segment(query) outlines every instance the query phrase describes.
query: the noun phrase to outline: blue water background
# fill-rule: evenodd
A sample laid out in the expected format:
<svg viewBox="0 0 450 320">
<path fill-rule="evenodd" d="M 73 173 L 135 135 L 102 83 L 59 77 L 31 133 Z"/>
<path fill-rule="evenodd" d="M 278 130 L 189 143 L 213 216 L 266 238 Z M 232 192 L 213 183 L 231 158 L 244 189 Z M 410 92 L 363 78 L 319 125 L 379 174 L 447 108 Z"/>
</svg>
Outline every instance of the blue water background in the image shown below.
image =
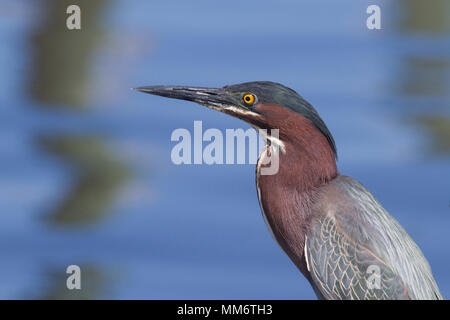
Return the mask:
<svg viewBox="0 0 450 320">
<path fill-rule="evenodd" d="M 379 1 L 382 11 L 382 30 L 366 29 L 366 7 L 374 1 L 176 1 L 25 1 L 3 0 L 0 6 L 0 198 L 0 299 L 26 298 L 213 299 L 315 299 L 312 289 L 271 237 L 262 219 L 256 194 L 254 165 L 175 166 L 170 159 L 172 131 L 178 128 L 193 129 L 193 120 L 202 120 L 204 129 L 248 128 L 248 124 L 191 103 L 159 98 L 134 92 L 130 88 L 143 85 L 170 84 L 217 86 L 255 80 L 278 81 L 296 90 L 315 106 L 335 137 L 338 149 L 340 172 L 361 181 L 414 238 L 429 261 L 442 294 L 450 297 L 450 132 L 450 7 L 447 1 L 438 1 L 423 12 L 419 1 Z M 84 279 L 81 292 L 65 290 L 65 268 L 71 264 L 80 265 Z M 65 6 L 79 2 L 82 10 L 82 31 L 65 30 Z"/>
</svg>

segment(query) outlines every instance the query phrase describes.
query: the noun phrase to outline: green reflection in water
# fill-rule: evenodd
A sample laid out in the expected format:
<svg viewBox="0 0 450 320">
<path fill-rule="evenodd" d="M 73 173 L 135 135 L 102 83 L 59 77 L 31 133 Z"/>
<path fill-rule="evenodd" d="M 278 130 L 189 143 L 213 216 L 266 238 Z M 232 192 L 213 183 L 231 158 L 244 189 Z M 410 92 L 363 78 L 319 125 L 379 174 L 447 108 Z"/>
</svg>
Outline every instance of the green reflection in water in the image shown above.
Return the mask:
<svg viewBox="0 0 450 320">
<path fill-rule="evenodd" d="M 100 24 L 102 16 L 106 11 L 106 6 L 112 2 L 109 0 L 45 0 L 40 7 L 44 10 L 42 24 L 32 38 L 34 60 L 33 67 L 35 68 L 30 86 L 31 96 L 47 107 L 69 108 L 82 107 L 88 103 L 89 90 L 92 86 L 91 80 L 92 58 L 95 52 L 96 47 L 102 44 L 104 37 L 104 32 Z M 73 4 L 79 5 L 81 9 L 81 30 L 68 30 L 66 26 L 67 17 L 66 8 Z"/>
<path fill-rule="evenodd" d="M 97 49 L 102 43 L 104 33 L 101 26 L 102 17 L 111 1 L 107 0 L 63 0 L 56 1 L 44 0 L 41 5 L 44 10 L 42 24 L 32 37 L 34 65 L 34 70 L 31 80 L 30 90 L 32 97 L 39 102 L 38 106 L 55 109 L 88 110 L 94 106 L 88 90 L 97 86 L 92 80 L 92 60 Z M 48 214 L 51 222 L 61 225 L 76 225 L 92 223 L 98 221 L 110 212 L 120 186 L 126 182 L 131 172 L 116 151 L 100 137 L 87 135 L 76 136 L 69 133 L 54 132 L 53 134 L 40 135 L 37 140 L 41 148 L 62 159 L 77 172 L 69 191 L 55 210 Z M 81 7 L 81 30 L 67 30 L 66 25 L 66 8 L 73 3 Z"/>
<path fill-rule="evenodd" d="M 431 150 L 434 154 L 438 155 L 442 155 L 450 152 L 450 116 L 439 116 L 423 115 L 415 119 L 416 123 L 425 128 L 432 138 L 432 143 Z"/>
<path fill-rule="evenodd" d="M 28 93 L 35 102 L 34 106 L 57 112 L 66 110 L 77 111 L 88 111 L 96 106 L 92 93 L 101 85 L 95 82 L 95 66 L 92 59 L 105 43 L 107 29 L 102 26 L 103 17 L 113 2 L 109 0 L 41 0 L 39 7 L 43 13 L 39 20 L 40 24 L 33 29 L 30 37 L 31 47 L 30 53 L 33 63 L 28 89 Z M 79 134 L 54 131 L 49 127 L 42 133 L 37 133 L 36 143 L 40 149 L 64 161 L 73 175 L 67 191 L 57 203 L 48 205 L 51 209 L 44 216 L 49 224 L 67 227 L 80 227 L 102 221 L 113 212 L 121 187 L 131 178 L 131 169 L 119 155 L 120 151 L 99 134 L 84 133 L 78 130 Z M 65 272 L 65 267 L 60 269 L 48 268 L 48 276 L 44 285 L 45 291 L 40 298 L 47 299 L 95 299 L 107 296 L 108 280 L 104 270 L 97 265 L 89 264 L 82 267 L 82 290 L 67 290 L 66 281 L 68 276 Z M 67 30 L 66 25 L 66 8 L 73 4 L 81 6 L 81 30 Z M 89 112 L 84 115 L 89 118 Z"/>
<path fill-rule="evenodd" d="M 431 1 L 417 0 L 401 0 L 400 4 L 402 11 L 403 19 L 400 19 L 401 25 L 401 29 L 408 32 L 432 33 L 439 34 L 446 34 L 450 29 L 450 1 L 446 0 L 435 0 Z"/>
<path fill-rule="evenodd" d="M 89 136 L 87 137 L 58 137 L 41 138 L 41 144 L 45 149 L 63 159 L 65 163 L 69 164 L 76 169 L 77 173 L 73 183 L 73 187 L 64 198 L 61 203 L 49 216 L 51 222 L 64 225 L 83 224 L 92 223 L 97 221 L 104 217 L 109 213 L 119 191 L 121 186 L 127 181 L 131 174 L 130 170 L 119 158 L 115 152 L 104 143 L 100 138 Z"/>
<path fill-rule="evenodd" d="M 432 106 L 424 104 L 422 113 L 413 115 L 408 122 L 424 129 L 431 141 L 430 153 L 435 156 L 439 156 L 450 153 L 450 53 L 440 52 L 439 56 L 427 55 L 422 55 L 412 52 L 403 58 L 401 71 L 398 78 L 400 94 L 408 96 L 426 97 L 433 99 Z M 421 34 L 432 36 L 434 41 L 447 41 L 450 33 L 450 1 L 446 0 L 427 1 L 417 0 L 403 0 L 399 2 L 402 16 L 397 25 L 402 32 Z"/>
<path fill-rule="evenodd" d="M 450 59 L 445 59 L 429 57 L 409 57 L 405 59 L 405 73 L 402 88 L 403 93 L 407 95 L 425 95 L 430 96 L 443 97 L 449 94 L 450 81 Z"/>
</svg>

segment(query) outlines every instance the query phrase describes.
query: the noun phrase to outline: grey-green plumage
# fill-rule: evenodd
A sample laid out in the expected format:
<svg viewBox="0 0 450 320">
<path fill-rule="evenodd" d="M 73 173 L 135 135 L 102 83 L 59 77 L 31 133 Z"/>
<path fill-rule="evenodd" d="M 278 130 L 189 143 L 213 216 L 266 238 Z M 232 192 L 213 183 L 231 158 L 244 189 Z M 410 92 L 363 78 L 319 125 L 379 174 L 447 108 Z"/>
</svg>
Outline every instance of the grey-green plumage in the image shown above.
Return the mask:
<svg viewBox="0 0 450 320">
<path fill-rule="evenodd" d="M 313 286 L 320 298 L 330 299 L 443 299 L 433 278 L 429 265 L 421 251 L 407 233 L 392 216 L 388 214 L 367 189 L 350 177 L 339 176 L 319 192 L 317 204 L 313 209 L 315 213 L 306 239 L 305 254 L 308 270 L 311 275 Z"/>
</svg>

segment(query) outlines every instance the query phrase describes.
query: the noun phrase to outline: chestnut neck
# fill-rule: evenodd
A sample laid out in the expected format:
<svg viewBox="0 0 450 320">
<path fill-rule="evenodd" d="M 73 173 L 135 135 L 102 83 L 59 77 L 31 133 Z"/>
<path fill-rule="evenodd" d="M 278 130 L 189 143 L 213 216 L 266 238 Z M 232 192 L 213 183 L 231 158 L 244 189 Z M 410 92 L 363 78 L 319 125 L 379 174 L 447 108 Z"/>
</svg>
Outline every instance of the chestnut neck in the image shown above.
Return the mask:
<svg viewBox="0 0 450 320">
<path fill-rule="evenodd" d="M 312 207 L 317 189 L 337 176 L 337 168 L 334 153 L 326 137 L 308 120 L 299 115 L 295 121 L 287 121 L 284 126 L 280 126 L 279 137 L 284 146 L 284 151 L 279 150 L 279 168 L 278 173 L 271 175 L 262 175 L 257 171 L 257 187 L 263 214 L 276 240 L 305 276 L 309 278 L 304 257 L 304 249 L 305 237 L 312 214 Z M 262 152 L 268 152 L 272 148 L 267 148 Z"/>
<path fill-rule="evenodd" d="M 338 175 L 336 163 L 335 155 L 326 137 L 307 119 L 301 116 L 296 116 L 295 122 L 281 128 L 279 132 L 280 138 L 284 145 L 284 152 L 280 152 L 280 159 L 279 178 L 286 187 L 294 187 L 301 193 L 315 189 L 327 183 Z"/>
</svg>

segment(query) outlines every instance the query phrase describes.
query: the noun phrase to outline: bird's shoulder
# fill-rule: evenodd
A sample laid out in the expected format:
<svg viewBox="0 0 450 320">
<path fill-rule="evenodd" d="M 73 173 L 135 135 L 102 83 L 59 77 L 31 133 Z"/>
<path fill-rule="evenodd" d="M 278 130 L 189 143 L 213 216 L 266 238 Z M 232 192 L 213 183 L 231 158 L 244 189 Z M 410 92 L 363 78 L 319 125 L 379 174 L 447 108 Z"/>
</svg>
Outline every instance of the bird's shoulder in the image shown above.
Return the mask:
<svg viewBox="0 0 450 320">
<path fill-rule="evenodd" d="M 374 236 L 389 231 L 383 228 L 378 228 L 380 223 L 385 226 L 396 222 L 384 209 L 373 196 L 361 183 L 350 177 L 342 175 L 339 175 L 329 183 L 321 188 L 319 190 L 315 196 L 316 200 L 313 206 L 313 220 L 329 218 L 334 220 L 341 231 L 346 234 L 355 241 L 362 245 L 366 245 L 370 247 Z"/>
</svg>

